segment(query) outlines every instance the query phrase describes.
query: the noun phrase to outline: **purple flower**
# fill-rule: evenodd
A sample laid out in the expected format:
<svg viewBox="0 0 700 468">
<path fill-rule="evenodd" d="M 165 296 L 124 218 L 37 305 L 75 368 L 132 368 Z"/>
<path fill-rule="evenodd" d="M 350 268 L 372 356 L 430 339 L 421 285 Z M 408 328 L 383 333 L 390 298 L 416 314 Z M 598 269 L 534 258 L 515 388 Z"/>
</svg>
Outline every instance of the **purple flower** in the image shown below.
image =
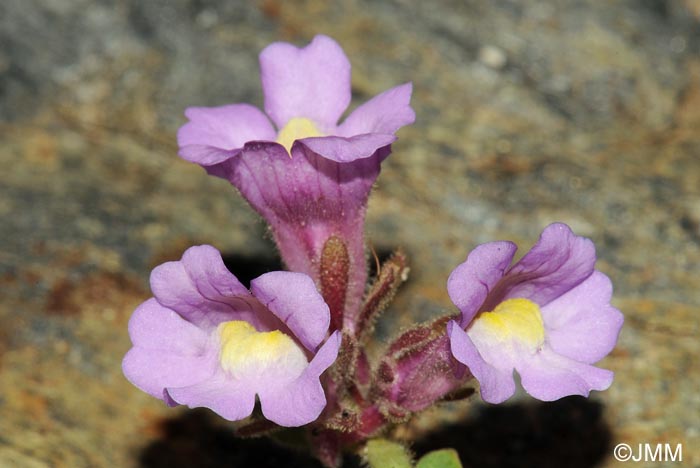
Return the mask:
<svg viewBox="0 0 700 468">
<path fill-rule="evenodd" d="M 307 275 L 290 272 L 271 272 L 252 280 L 250 292 L 227 270 L 218 251 L 210 245 L 188 248 L 180 261 L 161 264 L 151 273 L 151 286 L 154 296 L 136 309 L 129 322 L 129 333 L 134 346 L 123 359 L 123 371 L 128 380 L 143 391 L 172 405 L 183 404 L 192 407 L 207 407 L 229 420 L 240 420 L 252 414 L 257 394 L 264 417 L 282 426 L 299 426 L 314 421 L 326 405 L 326 397 L 318 377 L 335 361 L 340 344 L 340 333 L 335 331 L 325 342 L 330 320 L 328 307 Z"/>
<path fill-rule="evenodd" d="M 380 171 L 380 163 L 390 154 L 390 144 L 396 140 L 394 133 L 403 126 L 414 122 L 415 116 L 409 104 L 412 88 L 410 83 L 390 89 L 357 108 L 339 126 L 337 122 L 351 101 L 350 63 L 338 44 L 327 36 L 316 36 L 309 45 L 301 49 L 286 43 L 273 43 L 261 52 L 260 62 L 266 114 L 249 104 L 235 104 L 212 108 L 196 107 L 187 109 L 185 114 L 189 120 L 178 132 L 180 156 L 205 168 L 209 174 L 228 179 L 268 222 L 285 263 L 290 270 L 308 274 L 316 281 L 330 305 L 334 318 L 344 310 L 351 311 L 345 322 L 352 327 L 366 284 L 365 248 L 363 238 L 364 219 L 369 192 Z M 323 250 L 330 238 L 334 242 L 332 263 L 342 265 L 344 278 L 331 294 L 327 294 L 321 280 Z"/>
<path fill-rule="evenodd" d="M 588 395 L 591 390 L 605 390 L 612 384 L 613 372 L 590 365 L 605 357 L 614 347 L 623 322 L 623 315 L 611 305 L 612 285 L 606 275 L 594 269 L 596 259 L 594 244 L 588 239 L 576 236 L 565 224 L 552 224 L 544 230 L 537 244 L 515 265 L 510 266 L 517 247 L 511 242 L 492 242 L 478 246 L 450 275 L 447 286 L 450 297 L 462 313 L 460 323 L 453 321 L 447 325 L 453 356 L 467 366 L 480 383 L 482 398 L 487 402 L 500 403 L 512 396 L 515 390 L 513 369 L 519 373 L 523 388 L 535 398 L 545 401 L 555 400 L 568 395 Z"/>
</svg>

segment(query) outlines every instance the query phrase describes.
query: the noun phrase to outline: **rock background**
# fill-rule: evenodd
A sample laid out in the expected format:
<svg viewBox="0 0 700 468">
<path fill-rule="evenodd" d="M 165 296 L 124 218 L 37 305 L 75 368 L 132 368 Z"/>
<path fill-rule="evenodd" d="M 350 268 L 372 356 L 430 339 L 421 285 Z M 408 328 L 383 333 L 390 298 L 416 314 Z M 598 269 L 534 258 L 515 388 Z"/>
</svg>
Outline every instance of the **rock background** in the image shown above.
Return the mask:
<svg viewBox="0 0 700 468">
<path fill-rule="evenodd" d="M 369 241 L 381 253 L 401 245 L 411 254 L 412 277 L 379 327 L 384 337 L 414 319 L 425 319 L 452 308 L 443 286 L 449 273 L 477 243 L 498 239 L 514 239 L 525 252 L 548 222 L 562 221 L 597 243 L 600 269 L 614 279 L 615 303 L 627 316 L 619 345 L 601 364 L 616 371 L 614 387 L 587 400 L 573 398 L 547 405 L 524 399 L 498 409 L 473 402 L 431 411 L 399 432 L 416 441 L 415 450 L 458 443 L 465 466 L 615 466 L 611 448 L 618 443 L 683 443 L 683 466 L 700 466 L 700 317 L 700 5 L 697 0 L 557 1 L 372 1 L 320 2 L 171 0 L 7 0 L 0 3 L 0 216 L 0 466 L 279 466 L 292 461 L 287 452 L 232 438 L 224 424 L 202 412 L 169 409 L 133 388 L 120 373 L 120 360 L 129 347 L 126 324 L 133 308 L 149 296 L 147 280 L 151 267 L 178 256 L 191 244 L 210 243 L 227 253 L 232 270 L 253 277 L 277 263 L 262 223 L 230 186 L 176 157 L 175 134 L 186 106 L 247 102 L 262 105 L 256 54 L 267 44 L 280 39 L 302 45 L 320 32 L 339 40 L 353 64 L 354 104 L 401 82 L 413 81 L 417 124 L 402 131 L 372 196 L 368 218 Z M 258 452 L 266 461 L 244 458 Z M 314 466 L 300 457 L 298 466 Z"/>
</svg>

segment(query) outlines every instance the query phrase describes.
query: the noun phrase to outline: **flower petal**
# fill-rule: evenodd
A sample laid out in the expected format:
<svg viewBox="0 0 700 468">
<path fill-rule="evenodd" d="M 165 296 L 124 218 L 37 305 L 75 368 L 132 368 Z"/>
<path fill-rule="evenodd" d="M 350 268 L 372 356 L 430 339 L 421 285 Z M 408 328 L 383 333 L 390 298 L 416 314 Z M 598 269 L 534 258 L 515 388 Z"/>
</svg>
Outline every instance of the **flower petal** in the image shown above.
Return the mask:
<svg viewBox="0 0 700 468">
<path fill-rule="evenodd" d="M 531 300 L 542 307 L 584 281 L 593 271 L 596 259 L 595 248 L 591 240 L 574 235 L 566 224 L 556 223 L 544 229 L 539 240 L 531 250 L 506 273 L 506 277 L 498 287 L 498 293 L 494 293 L 494 297 L 489 297 L 489 302 L 499 303 L 508 298 L 523 298 Z"/>
<path fill-rule="evenodd" d="M 178 144 L 181 148 L 190 145 L 203 145 L 226 150 L 240 149 L 247 141 L 262 140 L 275 141 L 276 133 L 267 117 L 257 108 L 248 104 L 232 104 L 218 107 L 190 107 L 184 112 L 189 121 L 179 129 L 177 136 Z"/>
<path fill-rule="evenodd" d="M 351 97 L 350 78 L 351 68 L 348 60 L 340 46 L 328 36 L 318 35 L 305 48 L 299 48 L 287 43 L 274 43 L 265 48 L 260 55 L 261 76 L 266 111 L 280 130 L 291 118 L 298 117 L 308 118 L 318 125 L 323 133 L 329 133 L 335 126 L 338 120 L 349 104 Z"/>
<path fill-rule="evenodd" d="M 613 372 L 576 361 L 560 355 L 545 347 L 542 351 L 524 362 L 516 369 L 520 375 L 523 388 L 532 396 L 543 401 L 553 401 L 571 395 L 588 396 L 591 390 L 605 390 L 611 385 L 613 378 Z"/>
<path fill-rule="evenodd" d="M 412 83 L 406 83 L 383 92 L 360 106 L 352 112 L 338 128 L 338 135 L 348 137 L 369 133 L 393 134 L 403 126 L 411 124 L 415 121 L 415 113 L 410 106 L 410 100 L 412 92 Z"/>
<path fill-rule="evenodd" d="M 331 218 L 342 218 L 344 214 L 355 214 L 365 210 L 370 191 L 380 171 L 380 163 L 388 154 L 387 146 L 396 138 L 391 135 L 376 135 L 362 135 L 348 139 L 332 137 L 311 138 L 298 141 L 292 148 L 292 159 L 297 161 L 299 168 L 309 168 L 308 177 L 296 184 L 300 189 L 304 185 L 311 185 L 316 192 L 305 194 L 312 195 L 316 203 L 323 203 L 321 215 Z M 350 153 L 355 151 L 358 157 L 354 158 Z M 316 148 L 327 153 L 323 154 L 316 152 Z M 353 219 L 343 219 L 344 224 Z"/>
<path fill-rule="evenodd" d="M 492 403 L 500 403 L 511 397 L 515 391 L 515 384 L 512 371 L 499 369 L 489 364 L 482 358 L 474 344 L 464 330 L 454 320 L 448 323 L 447 332 L 450 338 L 450 345 L 453 356 L 460 362 L 468 367 L 480 384 L 480 392 L 483 400 Z"/>
<path fill-rule="evenodd" d="M 329 308 L 317 290 L 312 279 L 305 274 L 285 271 L 277 271 L 264 274 L 251 281 L 251 293 L 289 328 L 304 346 L 310 351 L 314 351 L 326 336 L 330 322 L 330 313 Z"/>
<path fill-rule="evenodd" d="M 289 385 L 279 389 L 271 387 L 263 389 L 259 391 L 262 412 L 266 418 L 282 426 L 293 427 L 304 425 L 317 419 L 326 405 L 326 399 L 324 391 L 319 379 L 321 374 L 335 362 L 341 342 L 341 333 L 337 330 L 326 341 L 301 376 Z"/>
<path fill-rule="evenodd" d="M 397 138 L 392 134 L 368 133 L 347 138 L 334 136 L 322 137 L 314 137 L 302 139 L 295 142 L 295 146 L 299 145 L 304 146 L 309 150 L 327 159 L 340 163 L 348 163 L 360 159 L 368 158 L 376 154 L 379 149 L 387 146 L 394 142 Z M 304 151 L 304 148 L 294 148 L 293 146 L 292 151 L 293 155 L 296 150 Z"/>
<path fill-rule="evenodd" d="M 313 376 L 318 377 L 335 362 L 342 340 L 342 335 L 340 331 L 334 331 L 329 337 L 323 345 L 318 351 L 312 360 L 302 376 L 313 377 Z"/>
<path fill-rule="evenodd" d="M 151 288 L 155 297 L 159 303 L 175 311 L 188 321 L 206 330 L 211 330 L 221 322 L 233 320 L 243 320 L 252 324 L 259 330 L 277 329 L 276 322 L 266 310 L 226 268 L 219 252 L 213 246 L 204 245 L 188 248 L 180 261 L 163 263 L 151 272 Z"/>
<path fill-rule="evenodd" d="M 221 164 L 230 159 L 236 156 L 240 153 L 240 149 L 229 150 L 225 150 L 212 146 L 196 144 L 198 145 L 188 145 L 180 148 L 178 155 L 186 160 L 200 165 L 211 175 L 223 178 L 227 178 L 225 172 L 221 172 Z"/>
<path fill-rule="evenodd" d="M 514 243 L 506 241 L 497 241 L 480 245 L 470 252 L 465 262 L 456 267 L 449 276 L 447 284 L 448 293 L 452 301 L 462 313 L 461 323 L 463 327 L 469 324 L 487 298 L 489 293 L 503 276 L 505 271 L 509 266 L 518 247 Z"/>
<path fill-rule="evenodd" d="M 611 306 L 612 284 L 606 275 L 595 270 L 583 283 L 551 302 L 541 310 L 547 333 L 549 344 L 555 352 L 580 362 L 591 364 L 597 362 L 609 353 L 615 346 L 624 318 L 620 311 Z"/>
<path fill-rule="evenodd" d="M 191 385 L 206 380 L 215 372 L 215 357 L 208 354 L 200 356 L 192 356 L 178 355 L 168 351 L 135 347 L 126 354 L 122 363 L 122 369 L 125 376 L 133 385 L 145 392 L 159 399 L 164 400 L 163 390 L 170 386 L 182 386 Z"/>
<path fill-rule="evenodd" d="M 220 369 L 215 375 L 205 381 L 189 386 L 173 388 L 167 388 L 168 395 L 177 403 L 186 405 L 191 408 L 204 407 L 209 408 L 227 420 L 234 421 L 246 418 L 251 415 L 255 404 L 255 389 L 245 381 L 235 381 L 228 376 Z"/>
<path fill-rule="evenodd" d="M 124 358 L 122 365 L 123 371 L 128 380 L 142 390 L 159 399 L 163 399 L 163 389 L 171 385 L 189 385 L 205 379 L 214 372 L 211 353 L 207 346 L 208 335 L 181 317 L 175 312 L 162 306 L 154 299 L 150 299 L 139 306 L 133 314 L 129 322 L 129 334 L 134 345 Z"/>
<path fill-rule="evenodd" d="M 161 305 L 156 299 L 151 298 L 140 305 L 133 313 L 128 324 L 129 335 L 134 345 L 145 349 L 161 350 L 180 355 L 189 355 L 194 356 L 199 354 L 205 348 L 209 335 L 191 323 L 187 321 L 174 311 Z"/>
<path fill-rule="evenodd" d="M 178 134 L 179 155 L 185 160 L 196 163 L 205 168 L 210 175 L 226 178 L 226 174 L 219 165 L 227 160 L 237 156 L 246 142 L 257 140 L 265 140 L 274 141 L 277 134 L 267 117 L 256 107 L 246 104 L 233 104 L 217 107 L 191 107 L 186 110 L 185 114 L 189 121 L 179 129 Z"/>
</svg>

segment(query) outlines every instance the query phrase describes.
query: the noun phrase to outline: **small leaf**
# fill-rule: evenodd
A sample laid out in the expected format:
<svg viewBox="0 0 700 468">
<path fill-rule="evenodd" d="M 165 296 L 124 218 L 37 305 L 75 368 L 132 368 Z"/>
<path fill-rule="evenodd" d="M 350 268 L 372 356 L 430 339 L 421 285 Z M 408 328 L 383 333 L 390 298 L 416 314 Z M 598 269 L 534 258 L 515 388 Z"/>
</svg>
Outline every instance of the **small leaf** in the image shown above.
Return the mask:
<svg viewBox="0 0 700 468">
<path fill-rule="evenodd" d="M 371 468 L 411 468 L 412 464 L 411 457 L 406 448 L 398 443 L 389 441 L 385 439 L 373 439 L 368 441 L 365 447 L 364 456 L 365 460 Z"/>
<path fill-rule="evenodd" d="M 430 452 L 421 458 L 417 463 L 416 468 L 463 468 L 457 453 L 454 449 L 442 449 Z"/>
</svg>

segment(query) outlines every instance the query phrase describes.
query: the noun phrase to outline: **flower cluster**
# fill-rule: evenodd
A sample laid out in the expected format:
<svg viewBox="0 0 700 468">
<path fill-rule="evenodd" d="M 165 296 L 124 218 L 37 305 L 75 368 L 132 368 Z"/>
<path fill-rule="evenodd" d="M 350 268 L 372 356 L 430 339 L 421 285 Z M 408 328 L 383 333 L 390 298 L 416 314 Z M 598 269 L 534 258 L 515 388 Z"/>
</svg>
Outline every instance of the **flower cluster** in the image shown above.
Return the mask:
<svg viewBox="0 0 700 468">
<path fill-rule="evenodd" d="M 397 251 L 370 280 L 364 236 L 364 218 L 370 190 L 400 128 L 415 121 L 410 105 L 411 83 L 397 86 L 361 105 L 339 124 L 351 98 L 349 61 L 336 41 L 319 35 L 304 49 L 285 43 L 270 44 L 260 55 L 265 112 L 247 104 L 188 108 L 185 114 L 189 120 L 178 132 L 179 156 L 230 182 L 267 222 L 287 270 L 266 273 L 252 281 L 248 290 L 226 268 L 217 249 L 204 245 L 189 248 L 179 261 L 162 264 L 151 273 L 152 297 L 136 309 L 128 325 L 133 346 L 122 361 L 125 375 L 138 388 L 170 405 L 209 408 L 228 420 L 265 419 L 279 426 L 313 428 L 315 453 L 327 466 L 337 466 L 341 451 L 367 439 L 390 424 L 400 422 L 478 380 L 484 401 L 498 404 L 515 394 L 514 370 L 518 372 L 525 392 L 542 401 L 609 388 L 613 372 L 592 366 L 612 350 L 623 322 L 621 313 L 610 305 L 612 289 L 609 279 L 595 268 L 595 249 L 590 240 L 574 235 L 564 223 L 546 227 L 538 243 L 512 267 L 516 245 L 503 241 L 480 245 L 451 273 L 446 290 L 459 311 L 404 331 L 388 344 L 379 360 L 371 362 L 365 351 L 376 318 L 386 308 L 409 271 L 404 254 Z M 261 415 L 253 411 L 258 400 Z"/>
</svg>

